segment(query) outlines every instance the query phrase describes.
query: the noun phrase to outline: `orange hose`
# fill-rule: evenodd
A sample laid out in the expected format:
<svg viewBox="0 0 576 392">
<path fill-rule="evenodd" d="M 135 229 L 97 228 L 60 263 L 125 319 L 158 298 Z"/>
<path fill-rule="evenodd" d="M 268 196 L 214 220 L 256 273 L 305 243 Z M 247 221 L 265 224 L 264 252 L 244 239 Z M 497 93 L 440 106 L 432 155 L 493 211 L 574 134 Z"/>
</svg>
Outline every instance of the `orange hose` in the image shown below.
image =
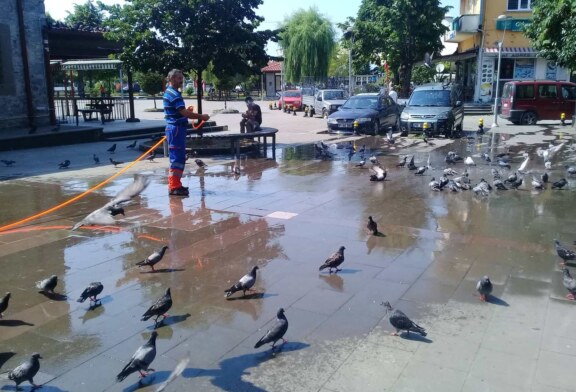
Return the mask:
<svg viewBox="0 0 576 392">
<path fill-rule="evenodd" d="M 4 231 L 16 226 L 26 223 L 60 209 L 87 195 L 95 190 L 100 188 L 126 171 L 131 167 L 144 158 L 160 145 L 167 138 L 164 135 L 157 143 L 135 160 L 107 179 L 82 193 L 60 204 L 41 212 L 26 218 L 0 227 L 0 232 Z"/>
</svg>

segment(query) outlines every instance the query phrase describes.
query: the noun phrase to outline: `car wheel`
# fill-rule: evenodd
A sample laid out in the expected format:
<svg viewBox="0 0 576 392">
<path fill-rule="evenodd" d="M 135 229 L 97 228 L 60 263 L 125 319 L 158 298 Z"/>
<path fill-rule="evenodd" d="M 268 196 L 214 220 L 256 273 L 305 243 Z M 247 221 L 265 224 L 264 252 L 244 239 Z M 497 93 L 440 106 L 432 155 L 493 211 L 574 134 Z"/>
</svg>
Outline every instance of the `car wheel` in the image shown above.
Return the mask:
<svg viewBox="0 0 576 392">
<path fill-rule="evenodd" d="M 380 124 L 379 120 L 377 120 L 374 122 L 373 135 L 375 135 L 375 136 L 379 134 L 380 130 Z"/>
<path fill-rule="evenodd" d="M 533 111 L 528 111 L 524 113 L 523 114 L 520 121 L 522 125 L 535 125 L 537 121 L 537 117 L 536 113 L 532 112 Z"/>
<path fill-rule="evenodd" d="M 461 124 L 456 125 L 455 130 L 455 137 L 458 138 L 462 137 L 463 127 L 463 123 L 459 123 Z"/>
<path fill-rule="evenodd" d="M 322 118 L 327 119 L 328 119 L 328 113 L 326 109 L 324 107 L 322 110 Z"/>
</svg>

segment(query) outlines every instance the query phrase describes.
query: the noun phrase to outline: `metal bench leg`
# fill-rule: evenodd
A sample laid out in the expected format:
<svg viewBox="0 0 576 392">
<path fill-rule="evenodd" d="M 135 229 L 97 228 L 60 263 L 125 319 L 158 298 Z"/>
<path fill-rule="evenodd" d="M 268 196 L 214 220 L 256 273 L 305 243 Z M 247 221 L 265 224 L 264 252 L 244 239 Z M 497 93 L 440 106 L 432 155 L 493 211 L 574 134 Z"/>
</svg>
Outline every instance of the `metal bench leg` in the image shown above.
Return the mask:
<svg viewBox="0 0 576 392">
<path fill-rule="evenodd" d="M 272 136 L 272 156 L 273 160 L 276 160 L 276 153 L 275 155 L 276 146 L 275 148 L 276 142 L 276 136 L 274 133 Z"/>
</svg>

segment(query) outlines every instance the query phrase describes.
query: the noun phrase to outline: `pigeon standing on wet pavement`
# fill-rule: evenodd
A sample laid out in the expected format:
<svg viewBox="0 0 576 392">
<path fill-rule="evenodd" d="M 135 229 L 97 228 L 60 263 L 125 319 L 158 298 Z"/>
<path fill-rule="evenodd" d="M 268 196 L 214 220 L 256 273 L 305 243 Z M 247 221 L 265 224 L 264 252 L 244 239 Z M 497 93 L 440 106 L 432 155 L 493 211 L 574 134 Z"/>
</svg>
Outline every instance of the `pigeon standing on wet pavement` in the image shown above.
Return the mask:
<svg viewBox="0 0 576 392">
<path fill-rule="evenodd" d="M 506 180 L 505 181 L 506 183 L 510 183 L 515 182 L 517 181 L 518 177 L 516 172 L 510 174 Z"/>
<path fill-rule="evenodd" d="M 427 166 L 422 166 L 417 168 L 414 174 L 417 175 L 424 175 L 425 171 L 427 170 Z"/>
<path fill-rule="evenodd" d="M 440 185 L 438 181 L 434 178 L 436 177 L 432 177 L 432 179 L 429 183 L 429 187 L 434 191 L 441 191 Z"/>
<path fill-rule="evenodd" d="M 112 200 L 102 207 L 94 211 L 73 226 L 71 230 L 75 230 L 85 225 L 92 225 L 96 224 L 101 225 L 112 225 L 116 223 L 113 216 L 119 214 L 114 212 L 119 208 L 121 204 L 129 201 L 138 195 L 146 189 L 150 182 L 150 177 L 139 175 L 134 175 L 134 181 L 119 192 Z"/>
<path fill-rule="evenodd" d="M 575 300 L 576 298 L 576 279 L 572 278 L 568 268 L 563 268 L 563 283 L 564 287 L 568 290 L 569 293 L 565 297 L 570 300 Z"/>
<path fill-rule="evenodd" d="M 9 167 L 15 164 L 17 162 L 13 160 L 7 160 L 4 159 L 0 160 L 0 162 L 1 162 L 5 164 L 5 166 Z"/>
<path fill-rule="evenodd" d="M 404 156 L 402 160 L 398 163 L 397 162 L 396 167 L 405 167 L 407 160 L 407 156 Z"/>
<path fill-rule="evenodd" d="M 458 172 L 451 168 L 447 168 L 443 170 L 443 174 L 449 176 L 459 175 L 458 174 Z"/>
<path fill-rule="evenodd" d="M 320 266 L 319 271 L 321 271 L 324 269 L 329 268 L 329 272 L 331 275 L 333 267 L 336 271 L 337 272 L 342 270 L 337 268 L 339 266 L 344 262 L 344 253 L 345 247 L 341 246 L 338 251 L 333 254 Z"/>
<path fill-rule="evenodd" d="M 253 291 L 252 288 L 256 282 L 256 278 L 257 274 L 256 272 L 259 268 L 258 266 L 254 266 L 249 273 L 245 275 L 234 285 L 225 291 L 225 298 L 229 297 L 234 293 L 238 291 L 243 291 L 243 296 L 245 296 L 247 291 Z"/>
<path fill-rule="evenodd" d="M 33 389 L 39 388 L 42 386 L 34 384 L 33 379 L 38 372 L 40 368 L 40 363 L 39 359 L 43 359 L 39 353 L 33 353 L 30 359 L 27 360 L 22 363 L 13 370 L 8 372 L 8 378 L 16 383 L 16 389 L 19 390 L 19 386 L 22 382 L 27 381 L 33 386 Z"/>
<path fill-rule="evenodd" d="M 203 169 L 207 167 L 207 165 L 200 159 L 195 159 L 195 163 L 196 163 L 198 167 Z"/>
<path fill-rule="evenodd" d="M 410 170 L 414 170 L 418 169 L 417 165 L 416 167 L 414 162 L 415 158 L 413 154 L 408 164 L 408 169 Z"/>
<path fill-rule="evenodd" d="M 4 297 L 0 300 L 0 319 L 4 318 L 3 317 L 3 313 L 7 310 L 9 303 L 9 301 L 11 297 L 11 293 L 9 292 L 7 292 Z"/>
<path fill-rule="evenodd" d="M 100 164 L 100 160 L 98 156 L 94 153 L 93 156 L 94 165 L 95 164 L 97 165 Z"/>
<path fill-rule="evenodd" d="M 564 247 L 560 243 L 557 239 L 554 239 L 555 247 L 557 254 L 562 260 L 561 265 L 566 265 L 564 264 L 568 261 L 572 261 L 576 259 L 576 253 L 573 251 Z"/>
<path fill-rule="evenodd" d="M 508 190 L 508 189 L 500 179 L 495 179 L 493 182 L 493 186 L 498 190 Z"/>
<path fill-rule="evenodd" d="M 167 288 L 164 295 L 157 300 L 142 316 L 141 321 L 146 321 L 151 318 L 155 316 L 155 327 L 159 324 L 158 321 L 159 317 L 163 317 L 162 321 L 167 318 L 167 311 L 171 308 L 173 303 L 172 300 L 170 288 Z"/>
<path fill-rule="evenodd" d="M 36 282 L 36 286 L 41 292 L 53 294 L 58 282 L 58 279 L 56 275 L 53 275 L 43 280 L 39 281 Z"/>
<path fill-rule="evenodd" d="M 491 293 L 493 289 L 493 286 L 488 276 L 484 276 L 483 278 L 478 281 L 476 288 L 480 295 L 480 300 L 483 301 L 487 301 L 488 297 Z"/>
<path fill-rule="evenodd" d="M 522 174 L 524 174 L 528 163 L 529 162 L 529 158 L 528 154 L 525 153 L 524 155 L 525 159 L 522 163 L 518 169 L 518 172 Z"/>
<path fill-rule="evenodd" d="M 539 190 L 545 189 L 544 188 L 544 182 L 534 177 L 533 177 L 532 181 L 532 185 L 534 189 Z"/>
<path fill-rule="evenodd" d="M 138 266 L 149 266 L 151 267 L 151 271 L 155 272 L 155 268 L 154 267 L 157 263 L 161 261 L 165 253 L 168 248 L 168 246 L 164 246 L 158 251 L 154 252 L 145 259 L 135 264 Z"/>
<path fill-rule="evenodd" d="M 136 147 L 137 141 L 138 140 L 134 140 L 133 143 L 130 144 L 125 147 L 128 149 L 134 149 Z"/>
<path fill-rule="evenodd" d="M 117 146 L 115 142 L 111 147 L 106 150 L 110 153 L 114 153 L 116 149 L 116 145 Z"/>
<path fill-rule="evenodd" d="M 521 177 L 515 181 L 510 183 L 510 187 L 517 190 L 523 183 L 523 178 Z"/>
<path fill-rule="evenodd" d="M 272 343 L 272 351 L 274 351 L 275 345 L 278 340 L 282 339 L 283 343 L 287 342 L 283 337 L 287 331 L 288 327 L 288 321 L 284 314 L 285 312 L 283 308 L 280 308 L 277 313 L 277 319 L 275 325 L 255 344 L 254 348 L 258 348 L 267 343 Z"/>
<path fill-rule="evenodd" d="M 476 166 L 475 162 L 474 161 L 471 157 L 467 157 L 464 161 L 464 163 L 468 166 Z"/>
<path fill-rule="evenodd" d="M 60 163 L 59 164 L 59 169 L 66 169 L 70 166 L 71 162 L 70 160 L 65 160 Z"/>
<path fill-rule="evenodd" d="M 153 152 L 149 154 L 149 155 L 144 158 L 145 159 L 149 161 L 149 162 L 153 162 L 156 156 L 156 152 L 154 150 Z"/>
<path fill-rule="evenodd" d="M 374 166 L 370 169 L 373 173 L 375 173 L 370 175 L 370 181 L 384 181 L 387 175 L 387 169 L 383 169 L 383 168 L 377 165 L 372 165 Z"/>
<path fill-rule="evenodd" d="M 102 283 L 100 282 L 92 282 L 87 286 L 78 299 L 77 302 L 83 303 L 86 299 L 90 298 L 90 302 L 93 303 L 91 302 L 97 303 L 98 301 L 97 296 L 102 292 L 104 287 Z"/>
<path fill-rule="evenodd" d="M 576 166 L 565 166 L 566 168 L 567 173 L 570 175 L 575 175 L 576 173 Z"/>
<path fill-rule="evenodd" d="M 567 180 L 564 178 L 563 178 L 560 180 L 552 183 L 552 189 L 561 189 L 565 186 L 567 185 Z"/>
<path fill-rule="evenodd" d="M 365 160 L 362 160 L 360 161 L 354 166 L 359 167 L 363 168 L 365 166 L 366 162 Z"/>
<path fill-rule="evenodd" d="M 148 341 L 136 351 L 129 362 L 116 377 L 117 382 L 121 382 L 129 375 L 138 371 L 141 378 L 146 377 L 148 373 L 154 371 L 150 366 L 156 355 L 156 339 L 158 335 L 157 331 L 153 331 Z"/>
<path fill-rule="evenodd" d="M 419 334 L 424 337 L 427 335 L 424 328 L 421 327 L 408 318 L 403 312 L 397 309 L 393 309 L 390 303 L 387 301 L 381 304 L 386 308 L 386 313 L 392 312 L 389 318 L 390 323 L 397 331 L 391 335 L 397 336 L 399 331 L 405 330 L 409 336 L 410 331 L 419 333 Z"/>
<path fill-rule="evenodd" d="M 504 168 L 511 169 L 511 165 L 506 161 L 502 160 L 498 160 L 497 163 L 499 167 Z"/>
<path fill-rule="evenodd" d="M 117 161 L 111 158 L 111 157 L 109 158 L 110 162 L 115 166 L 113 167 L 117 167 L 117 165 L 119 165 L 125 163 L 121 161 Z"/>
<path fill-rule="evenodd" d="M 378 230 L 377 223 L 373 220 L 372 216 L 369 216 L 368 219 L 367 227 L 368 231 L 372 233 L 374 235 L 378 235 Z"/>
</svg>

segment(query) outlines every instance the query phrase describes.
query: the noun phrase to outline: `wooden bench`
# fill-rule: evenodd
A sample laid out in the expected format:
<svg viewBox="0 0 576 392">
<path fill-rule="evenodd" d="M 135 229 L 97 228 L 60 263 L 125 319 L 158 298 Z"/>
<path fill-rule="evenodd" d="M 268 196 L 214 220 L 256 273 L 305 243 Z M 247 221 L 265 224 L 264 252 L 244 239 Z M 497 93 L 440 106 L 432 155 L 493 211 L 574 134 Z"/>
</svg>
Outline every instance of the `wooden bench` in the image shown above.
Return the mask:
<svg viewBox="0 0 576 392">
<path fill-rule="evenodd" d="M 91 121 L 99 119 L 97 117 L 93 118 L 92 119 L 92 115 L 95 113 L 99 113 L 100 111 L 101 110 L 93 109 L 79 109 L 78 111 L 82 114 L 84 121 Z"/>
<path fill-rule="evenodd" d="M 232 133 L 220 134 L 202 135 L 192 134 L 188 136 L 190 141 L 197 139 L 206 139 L 207 141 L 216 139 L 219 140 L 228 140 L 231 154 L 237 158 L 240 156 L 241 144 L 242 140 L 250 140 L 252 141 L 257 140 L 258 144 L 257 145 L 259 150 L 267 157 L 268 144 L 271 143 L 272 159 L 276 159 L 275 151 L 276 149 L 276 135 L 278 129 L 267 127 L 262 127 L 260 131 L 248 133 Z M 187 150 L 194 150 L 194 148 L 187 148 Z"/>
</svg>

